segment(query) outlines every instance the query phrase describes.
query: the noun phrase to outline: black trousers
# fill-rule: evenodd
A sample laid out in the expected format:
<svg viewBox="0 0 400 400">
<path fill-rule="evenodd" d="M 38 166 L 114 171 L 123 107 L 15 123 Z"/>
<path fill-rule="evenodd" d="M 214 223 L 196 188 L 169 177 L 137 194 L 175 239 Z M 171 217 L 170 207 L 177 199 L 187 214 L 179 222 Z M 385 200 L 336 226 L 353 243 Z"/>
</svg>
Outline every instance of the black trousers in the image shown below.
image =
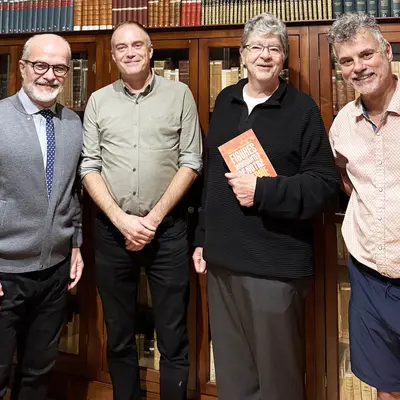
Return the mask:
<svg viewBox="0 0 400 400">
<path fill-rule="evenodd" d="M 138 252 L 132 252 L 125 249 L 125 242 L 122 235 L 102 213 L 95 221 L 95 241 L 96 275 L 97 284 L 102 303 L 107 332 L 107 359 L 113 386 L 113 400 L 140 400 L 140 379 L 135 334 L 137 316 L 137 301 L 140 267 L 145 267 L 151 294 L 158 348 L 160 352 L 160 400 L 185 400 L 189 369 L 188 354 L 188 338 L 186 326 L 186 316 L 189 297 L 189 272 L 188 251 L 185 220 L 179 219 L 160 227 L 153 241 Z"/>
<path fill-rule="evenodd" d="M 60 336 L 65 322 L 65 315 L 70 266 L 70 257 L 57 266 L 41 271 L 20 274 L 0 273 L 0 281 L 3 287 L 4 296 L 0 297 L 0 399 L 5 395 L 10 378 L 14 351 L 17 350 L 17 364 L 11 396 L 11 400 L 47 400 L 47 389 L 50 373 L 56 361 Z"/>
<path fill-rule="evenodd" d="M 218 396 L 219 400 L 304 400 L 305 355 L 304 318 L 305 299 L 310 279 L 277 280 L 238 275 L 210 265 L 207 274 L 207 279 L 211 334 L 213 345 Z"/>
</svg>

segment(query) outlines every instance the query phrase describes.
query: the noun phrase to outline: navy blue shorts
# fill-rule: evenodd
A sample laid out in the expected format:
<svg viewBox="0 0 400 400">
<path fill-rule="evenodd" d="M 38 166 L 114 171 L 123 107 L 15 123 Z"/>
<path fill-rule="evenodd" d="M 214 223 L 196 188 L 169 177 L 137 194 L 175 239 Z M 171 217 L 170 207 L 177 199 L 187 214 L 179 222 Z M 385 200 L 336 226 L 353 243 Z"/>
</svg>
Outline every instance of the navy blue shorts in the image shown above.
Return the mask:
<svg viewBox="0 0 400 400">
<path fill-rule="evenodd" d="M 351 292 L 349 312 L 350 353 L 352 370 L 356 376 L 366 383 L 382 391 L 389 392 L 400 392 L 400 279 L 389 279 L 358 262 L 354 257 L 350 256 L 348 263 L 349 276 L 351 285 Z"/>
</svg>

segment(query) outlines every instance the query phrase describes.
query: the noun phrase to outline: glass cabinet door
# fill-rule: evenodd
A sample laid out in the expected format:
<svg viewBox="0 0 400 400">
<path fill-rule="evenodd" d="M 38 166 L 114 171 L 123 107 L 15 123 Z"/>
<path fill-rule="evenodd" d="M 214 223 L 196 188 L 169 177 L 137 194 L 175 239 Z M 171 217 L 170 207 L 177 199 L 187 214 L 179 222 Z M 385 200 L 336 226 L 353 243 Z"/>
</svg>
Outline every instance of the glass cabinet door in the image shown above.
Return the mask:
<svg viewBox="0 0 400 400">
<path fill-rule="evenodd" d="M 89 308 L 89 296 L 92 292 L 87 287 L 92 284 L 88 276 L 92 257 L 90 244 L 91 240 L 87 235 L 88 229 L 84 233 L 84 240 L 81 250 L 85 264 L 85 272 L 77 286 L 68 293 L 67 312 L 67 320 L 62 332 L 59 347 L 61 355 L 57 368 L 64 370 L 74 369 L 86 375 L 87 357 Z M 95 78 L 94 69 L 96 53 L 96 43 L 71 43 L 72 57 L 66 83 L 57 100 L 61 104 L 76 112 L 82 120 L 88 97 L 95 90 Z M 84 227 L 90 226 L 91 216 L 91 202 L 87 194 L 81 189 L 82 216 Z"/>
<path fill-rule="evenodd" d="M 0 45 L 0 100 L 12 95 L 16 93 L 19 89 L 18 85 L 19 69 L 18 63 L 19 57 L 21 53 L 22 48 L 20 46 L 6 45 Z"/>
<path fill-rule="evenodd" d="M 0 100 L 6 98 L 9 94 L 9 77 L 10 59 L 10 55 L 8 54 L 0 54 Z"/>
<path fill-rule="evenodd" d="M 142 388 L 146 387 L 147 392 L 158 393 L 160 354 L 157 346 L 157 342 L 150 290 L 145 271 L 142 267 L 138 288 L 136 331 L 135 334 L 139 364 L 141 368 L 140 372 Z M 153 54 L 151 61 L 151 66 L 156 74 L 170 80 L 179 81 L 188 85 L 196 102 L 198 97 L 197 67 L 198 47 L 198 41 L 181 39 L 164 41 L 157 39 L 157 32 L 152 36 Z M 195 393 L 196 386 L 196 278 L 193 273 L 191 277 L 190 300 L 188 315 L 189 353 L 190 367 L 188 387 L 189 392 Z M 188 235 L 191 236 L 191 219 L 196 219 L 196 206 L 191 204 L 191 199 L 188 197 Z M 102 370 L 108 374 L 106 354 L 106 330 L 104 326 L 103 331 L 104 336 L 102 358 Z M 121 77 L 115 63 L 111 60 L 110 67 L 110 84 Z M 105 43 L 105 50 L 111 50 L 109 43 Z"/>
<path fill-rule="evenodd" d="M 336 236 L 336 265 L 337 287 L 337 311 L 338 341 L 339 393 L 338 399 L 343 400 L 362 399 L 377 400 L 377 390 L 363 382 L 352 373 L 351 366 L 349 342 L 349 333 L 348 310 L 351 292 L 350 282 L 349 281 L 347 267 L 347 259 L 349 255 L 341 233 L 342 224 L 339 222 L 335 222 Z"/>
</svg>

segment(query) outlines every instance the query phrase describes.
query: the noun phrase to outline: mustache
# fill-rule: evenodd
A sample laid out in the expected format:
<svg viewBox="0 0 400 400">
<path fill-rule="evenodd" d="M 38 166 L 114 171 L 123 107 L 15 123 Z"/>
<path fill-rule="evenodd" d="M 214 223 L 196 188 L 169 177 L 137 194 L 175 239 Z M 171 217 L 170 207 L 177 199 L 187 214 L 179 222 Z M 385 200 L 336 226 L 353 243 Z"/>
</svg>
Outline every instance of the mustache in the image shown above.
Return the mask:
<svg viewBox="0 0 400 400">
<path fill-rule="evenodd" d="M 47 79 L 41 78 L 43 79 L 39 79 L 35 82 L 36 84 L 45 85 L 49 86 L 53 88 L 57 88 L 60 87 L 60 83 L 56 81 L 54 82 L 48 81 Z"/>
</svg>

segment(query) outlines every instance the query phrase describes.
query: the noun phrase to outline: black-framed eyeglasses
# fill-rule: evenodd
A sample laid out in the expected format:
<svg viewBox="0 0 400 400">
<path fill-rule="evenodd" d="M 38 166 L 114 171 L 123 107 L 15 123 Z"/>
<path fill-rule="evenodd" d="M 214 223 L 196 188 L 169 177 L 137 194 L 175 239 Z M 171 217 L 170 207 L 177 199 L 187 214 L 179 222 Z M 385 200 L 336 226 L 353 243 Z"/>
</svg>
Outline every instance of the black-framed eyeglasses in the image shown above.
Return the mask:
<svg viewBox="0 0 400 400">
<path fill-rule="evenodd" d="M 24 62 L 28 63 L 33 66 L 32 67 L 35 73 L 39 75 L 44 75 L 51 67 L 53 70 L 53 72 L 56 77 L 63 77 L 67 74 L 70 69 L 70 67 L 66 65 L 63 64 L 51 65 L 47 63 L 41 61 L 37 61 L 33 62 L 29 60 L 21 60 Z"/>
</svg>

